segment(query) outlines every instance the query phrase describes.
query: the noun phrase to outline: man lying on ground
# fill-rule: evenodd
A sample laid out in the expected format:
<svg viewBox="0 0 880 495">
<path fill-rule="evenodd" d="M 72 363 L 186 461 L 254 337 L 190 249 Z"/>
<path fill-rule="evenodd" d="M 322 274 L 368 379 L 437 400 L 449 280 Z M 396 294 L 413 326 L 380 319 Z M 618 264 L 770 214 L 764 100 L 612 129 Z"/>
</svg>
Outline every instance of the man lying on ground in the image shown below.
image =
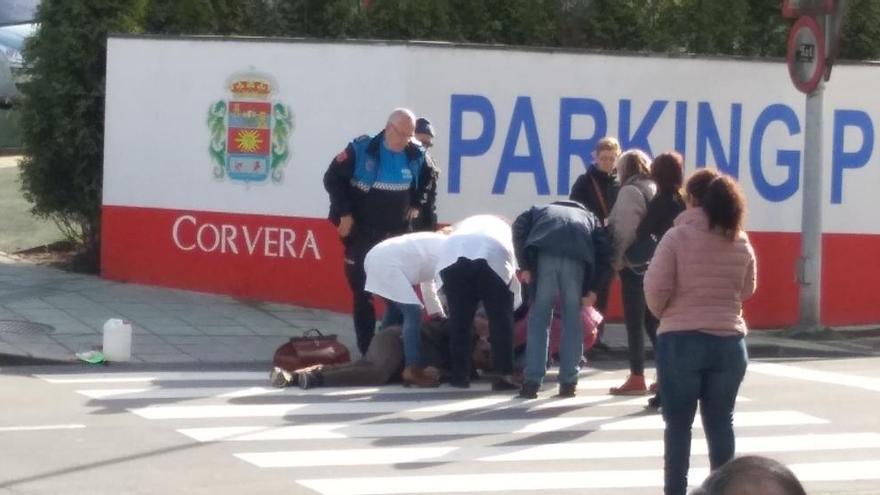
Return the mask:
<svg viewBox="0 0 880 495">
<path fill-rule="evenodd" d="M 295 383 L 304 389 L 322 386 L 334 387 L 351 386 L 376 386 L 394 382 L 399 382 L 404 365 L 402 331 L 400 326 L 392 326 L 378 331 L 363 358 L 353 362 L 339 365 L 318 365 L 296 370 L 289 379 L 291 385 Z M 434 386 L 438 386 L 448 372 L 450 360 L 450 353 L 449 339 L 445 321 L 433 319 L 423 322 L 420 329 L 423 360 L 426 364 L 425 372 L 434 379 Z M 472 353 L 473 369 L 488 370 L 491 366 L 488 343 L 477 331 Z"/>
</svg>

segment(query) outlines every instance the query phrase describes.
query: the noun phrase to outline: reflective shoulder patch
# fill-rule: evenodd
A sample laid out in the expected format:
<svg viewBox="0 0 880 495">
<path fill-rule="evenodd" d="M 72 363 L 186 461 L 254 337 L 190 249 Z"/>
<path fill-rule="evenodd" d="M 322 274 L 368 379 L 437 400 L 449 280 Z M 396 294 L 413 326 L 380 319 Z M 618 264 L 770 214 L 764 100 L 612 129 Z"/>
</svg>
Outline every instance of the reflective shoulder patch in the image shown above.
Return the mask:
<svg viewBox="0 0 880 495">
<path fill-rule="evenodd" d="M 348 152 L 347 148 L 336 155 L 335 160 L 336 164 L 340 164 L 342 163 L 348 159 Z"/>
</svg>

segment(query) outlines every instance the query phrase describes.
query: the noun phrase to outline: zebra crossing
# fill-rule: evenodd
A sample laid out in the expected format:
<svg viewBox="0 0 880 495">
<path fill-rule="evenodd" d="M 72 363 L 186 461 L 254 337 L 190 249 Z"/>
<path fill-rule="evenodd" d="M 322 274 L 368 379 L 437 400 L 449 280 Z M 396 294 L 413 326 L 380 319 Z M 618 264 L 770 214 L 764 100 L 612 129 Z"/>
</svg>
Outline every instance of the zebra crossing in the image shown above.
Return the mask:
<svg viewBox="0 0 880 495">
<path fill-rule="evenodd" d="M 410 389 L 394 385 L 376 387 L 281 389 L 267 387 L 267 373 L 228 371 L 54 374 L 37 377 L 85 399 L 87 406 L 113 407 L 176 431 L 186 441 L 222 447 L 223 453 L 251 468 L 284 471 L 297 493 L 339 494 L 468 493 L 585 490 L 591 493 L 656 493 L 662 485 L 663 421 L 659 414 L 644 410 L 645 398 L 612 397 L 605 392 L 622 379 L 621 373 L 585 370 L 575 398 L 555 398 L 555 383 L 547 384 L 537 400 L 520 400 L 511 393 L 492 393 L 487 383 L 475 383 L 471 389 Z M 762 454 L 785 460 L 804 481 L 880 480 L 880 431 L 842 431 L 829 420 L 795 409 L 761 407 L 760 401 L 740 396 L 735 417 L 738 454 Z M 706 445 L 698 420 L 695 424 L 690 479 L 697 484 L 708 472 Z"/>
</svg>

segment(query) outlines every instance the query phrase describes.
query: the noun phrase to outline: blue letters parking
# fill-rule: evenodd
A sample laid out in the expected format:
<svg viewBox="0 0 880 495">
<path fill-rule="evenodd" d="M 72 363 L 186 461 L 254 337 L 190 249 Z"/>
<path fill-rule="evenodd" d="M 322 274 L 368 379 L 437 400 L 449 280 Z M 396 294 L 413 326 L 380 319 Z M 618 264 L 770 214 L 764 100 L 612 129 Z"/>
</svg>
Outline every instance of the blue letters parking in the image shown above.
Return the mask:
<svg viewBox="0 0 880 495">
<path fill-rule="evenodd" d="M 707 102 L 695 102 L 697 109 L 694 164 L 698 167 L 714 164 L 721 171 L 735 177 L 740 177 L 740 151 L 743 132 L 749 136 L 748 169 L 755 188 L 760 196 L 771 202 L 782 202 L 792 197 L 799 190 L 802 163 L 800 146 L 784 149 L 776 148 L 776 162 L 766 164 L 763 159 L 764 148 L 773 144 L 764 138 L 769 130 L 782 126 L 790 137 L 803 135 L 801 123 L 794 109 L 782 103 L 770 104 L 761 110 L 751 129 L 743 128 L 743 103 L 729 103 L 729 113 Z M 510 175 L 515 174 L 530 174 L 537 195 L 550 196 L 551 191 L 539 133 L 539 125 L 530 96 L 518 96 L 515 101 L 491 188 L 485 191 L 495 195 L 505 195 Z M 569 194 L 572 158 L 576 157 L 585 168 L 591 161 L 591 153 L 599 139 L 608 134 L 608 116 L 605 105 L 597 99 L 581 97 L 564 97 L 559 99 L 558 146 L 555 195 L 564 196 Z M 492 101 L 484 95 L 452 94 L 450 102 L 448 193 L 461 194 L 461 173 L 464 159 L 483 156 L 493 148 L 496 132 L 496 112 Z M 833 128 L 831 203 L 843 203 L 844 171 L 862 168 L 870 161 L 874 147 L 874 127 L 870 115 L 860 110 L 835 110 Z M 618 135 L 624 149 L 639 148 L 652 155 L 651 135 L 671 101 L 653 100 L 640 120 L 632 121 L 632 99 L 623 99 L 618 102 Z M 686 155 L 689 102 L 677 100 L 674 105 L 674 141 L 670 147 Z M 578 117 L 590 119 L 594 126 L 591 135 L 573 135 L 573 120 Z M 481 131 L 474 137 L 465 137 L 463 123 L 466 116 L 479 122 Z M 848 129 L 861 135 L 863 143 L 856 149 L 847 149 L 844 142 Z M 782 167 L 786 172 L 784 180 L 771 182 L 766 173 L 768 167 Z M 729 134 L 721 136 L 718 117 L 729 123 Z M 528 150 L 517 155 L 516 148 L 522 135 Z M 709 160 L 710 151 L 714 161 Z"/>
</svg>

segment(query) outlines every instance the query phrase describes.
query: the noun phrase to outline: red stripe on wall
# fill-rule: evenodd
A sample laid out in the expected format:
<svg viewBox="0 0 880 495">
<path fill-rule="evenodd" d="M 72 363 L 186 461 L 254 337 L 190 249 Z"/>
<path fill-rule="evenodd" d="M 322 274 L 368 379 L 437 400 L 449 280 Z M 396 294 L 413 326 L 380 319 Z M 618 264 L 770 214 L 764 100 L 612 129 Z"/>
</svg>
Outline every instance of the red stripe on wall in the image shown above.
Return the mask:
<svg viewBox="0 0 880 495">
<path fill-rule="evenodd" d="M 307 306 L 348 312 L 352 306 L 342 267 L 342 247 L 334 228 L 327 220 L 108 206 L 104 206 L 102 217 L 102 241 L 101 254 L 102 276 L 113 280 L 225 294 L 244 299 L 295 303 Z M 183 250 L 176 245 L 172 235 L 174 223 L 184 216 L 195 217 L 195 223 L 185 220 L 179 226 L 179 241 L 186 249 L 195 244 L 198 226 L 211 224 L 202 235 L 202 247 L 213 248 L 210 253 L 198 246 L 190 250 Z M 316 259 L 313 249 L 304 249 L 304 243 L 309 232 L 313 234 L 320 259 Z M 233 241 L 215 247 L 214 228 L 223 236 L 224 226 L 227 239 L 234 235 Z M 289 231 L 293 231 L 297 236 L 291 243 Z M 233 253 L 232 244 L 239 253 Z"/>
<path fill-rule="evenodd" d="M 880 281 L 880 262 L 877 257 L 880 252 L 880 235 L 843 234 L 825 234 L 823 238 L 822 303 L 822 322 L 827 325 L 854 325 L 880 323 L 880 297 L 877 292 Z"/>
<path fill-rule="evenodd" d="M 282 302 L 349 312 L 351 300 L 342 269 L 342 248 L 333 226 L 325 219 L 318 219 L 109 206 L 104 206 L 102 221 L 102 275 L 108 279 L 232 295 L 244 299 Z M 866 324 L 880 322 L 880 305 L 875 294 L 880 268 L 874 257 L 880 250 L 880 235 L 833 234 L 824 236 L 823 321 L 830 325 Z M 779 328 L 794 324 L 797 319 L 798 297 L 794 266 L 799 253 L 800 234 L 755 232 L 750 234 L 758 259 L 758 292 L 745 305 L 746 318 L 753 328 Z M 612 289 L 610 319 L 620 319 L 619 286 L 616 281 Z M 175 222 L 179 222 L 177 244 L 173 236 Z"/>
</svg>

